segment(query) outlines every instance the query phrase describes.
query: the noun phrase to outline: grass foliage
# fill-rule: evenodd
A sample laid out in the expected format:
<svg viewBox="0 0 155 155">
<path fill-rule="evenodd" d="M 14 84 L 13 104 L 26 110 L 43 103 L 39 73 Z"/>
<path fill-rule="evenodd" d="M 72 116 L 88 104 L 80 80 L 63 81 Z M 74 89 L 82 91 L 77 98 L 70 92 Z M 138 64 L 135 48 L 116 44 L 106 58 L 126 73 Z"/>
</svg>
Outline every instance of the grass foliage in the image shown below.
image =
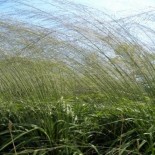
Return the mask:
<svg viewBox="0 0 155 155">
<path fill-rule="evenodd" d="M 154 34 L 153 30 L 145 25 L 137 23 L 138 21 L 150 16 L 154 11 L 140 14 L 126 18 L 115 20 L 105 13 L 80 5 L 69 2 L 57 1 L 46 2 L 53 10 L 45 10 L 36 6 L 35 2 L 29 5 L 28 1 L 13 1 L 9 3 L 16 5 L 12 14 L 9 12 L 4 12 L 5 16 L 0 16 L 0 154 L 11 155 L 73 155 L 139 155 L 144 154 L 146 155 L 155 154 L 155 79 L 155 54 L 152 46 Z M 140 37 L 141 33 L 144 39 Z"/>
</svg>

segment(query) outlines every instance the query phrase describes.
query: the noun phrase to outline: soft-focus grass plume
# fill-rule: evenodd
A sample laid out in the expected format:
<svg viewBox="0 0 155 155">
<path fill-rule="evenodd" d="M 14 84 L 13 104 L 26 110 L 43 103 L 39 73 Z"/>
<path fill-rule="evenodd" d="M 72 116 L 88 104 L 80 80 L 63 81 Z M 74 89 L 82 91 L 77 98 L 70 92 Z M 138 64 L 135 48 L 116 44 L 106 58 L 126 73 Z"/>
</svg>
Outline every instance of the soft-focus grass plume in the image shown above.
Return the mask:
<svg viewBox="0 0 155 155">
<path fill-rule="evenodd" d="M 23 22 L 2 20 L 1 24 L 2 30 L 1 34 L 2 38 L 9 36 L 8 39 L 3 39 L 2 44 L 3 57 L 14 57 L 23 58 L 21 59 L 28 58 L 34 62 L 32 66 L 36 65 L 39 71 L 39 75 L 32 73 L 32 76 L 28 73 L 32 80 L 28 80 L 31 84 L 25 89 L 35 89 L 34 81 L 38 82 L 42 79 L 47 79 L 42 82 L 45 86 L 48 81 L 50 82 L 46 85 L 52 84 L 52 87 L 57 94 L 63 95 L 58 88 L 63 87 L 69 91 L 75 93 L 80 91 L 92 93 L 97 92 L 101 93 L 107 97 L 114 97 L 114 101 L 119 95 L 122 99 L 122 95 L 128 98 L 134 98 L 139 100 L 144 92 L 145 94 L 143 87 L 136 78 L 137 74 L 144 74 L 139 63 L 145 61 L 145 57 L 146 53 L 142 47 L 134 42 L 130 35 L 123 29 L 121 35 L 117 29 L 121 29 L 123 26 L 118 23 L 111 22 L 111 18 L 103 13 L 101 15 L 105 17 L 104 21 L 94 16 L 93 19 L 91 12 L 86 12 L 86 17 L 79 13 L 77 7 L 77 12 L 70 9 L 77 6 L 70 3 L 63 3 L 59 8 L 57 2 L 48 3 L 53 9 L 59 10 L 63 17 L 59 14 L 52 14 L 53 12 L 46 11 L 37 8 L 36 6 L 26 4 L 26 2 L 19 3 L 26 8 L 32 8 L 31 12 L 29 10 L 24 10 L 23 16 L 19 17 L 23 18 Z M 50 72 L 51 66 L 44 68 L 44 61 L 50 61 L 50 63 L 61 64 L 65 73 L 59 75 L 59 71 Z M 40 27 L 40 25 L 36 26 L 34 21 L 31 25 L 22 23 L 26 20 L 25 18 L 30 16 L 35 21 L 48 24 L 48 28 Z M 50 76 L 50 73 L 57 76 L 62 79 L 58 82 L 53 82 Z M 68 86 L 63 86 L 65 85 L 61 82 L 70 77 L 73 77 Z M 23 65 L 17 64 L 19 65 L 19 70 L 15 67 L 17 74 L 22 74 L 19 72 L 23 72 L 26 70 L 20 68 Z M 19 75 L 18 82 L 24 82 L 25 75 Z M 135 59 L 133 55 L 137 55 L 137 51 L 143 56 Z M 56 84 L 60 82 L 60 86 L 54 86 L 52 83 Z M 146 64 L 143 68 L 150 67 L 150 64 Z M 41 60 L 40 67 L 36 62 Z M 84 12 L 85 8 L 81 6 L 82 12 Z M 34 75 L 40 79 L 33 79 Z M 144 81 L 148 80 L 147 74 Z M 43 67 L 43 72 L 40 71 L 41 67 Z M 59 65 L 57 65 L 58 69 L 53 70 L 59 70 Z M 128 64 L 125 60 L 128 59 Z M 154 66 L 151 66 L 153 71 Z M 138 73 L 134 70 L 139 70 Z M 13 75 L 12 76 L 17 78 L 17 76 Z M 64 8 L 64 13 L 62 9 L 62 8 Z"/>
<path fill-rule="evenodd" d="M 152 38 L 155 32 L 149 27 L 147 27 L 142 24 L 136 23 L 137 19 L 141 19 L 149 17 L 154 12 L 138 14 L 132 17 L 115 20 L 103 12 L 67 1 L 40 1 L 40 6 L 37 2 L 21 1 L 9 1 L 14 9 L 5 13 L 5 17 L 0 16 L 0 124 L 0 154 L 58 154 L 62 155 L 67 154 L 81 155 L 122 154 L 154 154 L 154 145 L 155 139 L 154 134 L 155 128 L 154 115 L 155 87 L 155 68 L 154 64 L 155 58 L 154 50 L 151 45 L 146 43 L 145 37 L 152 43 Z M 140 34 L 145 30 L 144 37 L 139 38 Z M 11 128 L 8 128 L 8 122 L 11 122 Z M 137 36 L 133 33 L 137 30 Z"/>
</svg>

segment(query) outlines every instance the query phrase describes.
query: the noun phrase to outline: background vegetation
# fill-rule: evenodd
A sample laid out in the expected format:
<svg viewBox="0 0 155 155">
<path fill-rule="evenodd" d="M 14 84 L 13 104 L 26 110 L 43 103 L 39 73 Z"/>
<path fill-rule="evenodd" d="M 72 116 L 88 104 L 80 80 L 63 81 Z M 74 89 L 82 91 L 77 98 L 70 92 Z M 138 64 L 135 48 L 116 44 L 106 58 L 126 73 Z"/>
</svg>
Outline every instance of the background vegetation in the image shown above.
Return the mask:
<svg viewBox="0 0 155 155">
<path fill-rule="evenodd" d="M 116 20 L 102 12 L 66 1 L 56 1 L 46 2 L 46 4 L 52 7 L 52 10 L 46 10 L 39 8 L 33 2 L 30 6 L 28 1 L 12 1 L 10 4 L 17 7 L 13 11 L 5 12 L 0 18 L 0 154 L 32 155 L 67 155 L 126 155 L 155 154 L 155 104 L 155 55 L 153 47 L 154 30 L 145 25 L 139 24 L 137 19 L 149 18 L 154 12 L 143 13 L 127 18 Z"/>
</svg>

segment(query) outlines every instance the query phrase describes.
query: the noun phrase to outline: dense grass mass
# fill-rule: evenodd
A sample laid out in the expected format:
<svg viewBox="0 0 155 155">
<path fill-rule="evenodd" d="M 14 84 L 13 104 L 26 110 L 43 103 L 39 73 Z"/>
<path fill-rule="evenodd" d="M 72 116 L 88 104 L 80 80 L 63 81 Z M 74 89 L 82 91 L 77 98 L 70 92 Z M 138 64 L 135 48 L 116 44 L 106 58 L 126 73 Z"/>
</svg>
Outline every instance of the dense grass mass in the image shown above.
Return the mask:
<svg viewBox="0 0 155 155">
<path fill-rule="evenodd" d="M 0 154 L 5 155 L 9 155 L 13 154 L 18 155 L 146 155 L 155 154 L 155 55 L 153 45 L 154 31 L 145 25 L 136 22 L 153 14 L 153 12 L 139 14 L 131 17 L 115 20 L 109 16 L 102 12 L 69 2 L 58 1 L 45 2 L 52 8 L 50 11 L 36 6 L 35 2 L 31 5 L 26 1 L 14 1 L 9 2 L 16 7 L 13 13 L 8 12 L 4 13 L 6 15 L 0 17 Z"/>
</svg>

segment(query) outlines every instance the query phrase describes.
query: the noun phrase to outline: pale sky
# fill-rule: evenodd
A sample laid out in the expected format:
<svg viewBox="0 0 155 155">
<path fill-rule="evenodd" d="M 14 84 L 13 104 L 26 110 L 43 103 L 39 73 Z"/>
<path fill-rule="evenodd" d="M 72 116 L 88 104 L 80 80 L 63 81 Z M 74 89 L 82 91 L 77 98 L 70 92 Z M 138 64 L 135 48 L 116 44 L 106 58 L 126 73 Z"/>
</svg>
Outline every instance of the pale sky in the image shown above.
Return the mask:
<svg viewBox="0 0 155 155">
<path fill-rule="evenodd" d="M 155 0 L 68 0 L 70 1 L 78 3 L 85 5 L 89 7 L 95 8 L 104 12 L 107 14 L 108 14 L 115 18 L 127 17 L 131 15 L 135 15 L 136 14 L 145 12 L 153 10 L 155 11 Z M 16 0 L 22 3 L 23 2 L 27 1 L 27 4 L 31 6 L 32 5 L 38 8 L 45 10 L 45 11 L 52 10 L 52 5 L 49 5 L 45 2 L 48 2 L 52 4 L 52 2 L 57 2 L 57 0 L 23 0 L 24 1 Z M 144 25 L 144 26 L 148 26 L 152 28 L 153 29 L 155 29 L 155 25 L 154 12 L 152 12 L 153 15 L 148 18 L 139 19 L 140 23 Z M 16 5 L 12 3 L 8 4 L 9 3 L 4 3 L 6 4 L 0 5 L 0 13 L 2 16 L 2 13 L 7 11 L 10 12 L 14 6 L 15 8 L 16 6 Z M 67 2 L 67 0 L 58 0 L 60 2 L 59 4 Z M 14 2 L 11 0 L 4 0 L 4 1 L 9 2 Z M 0 0 L 1 3 L 3 0 Z M 142 35 L 144 36 L 143 33 Z M 146 35 L 145 36 L 146 38 Z"/>
<path fill-rule="evenodd" d="M 141 12 L 149 10 L 154 10 L 155 8 L 155 0 L 72 0 L 72 1 L 90 6 L 96 8 L 100 10 L 106 11 L 111 14 L 115 14 L 120 16 L 129 15 L 133 14 L 137 12 Z"/>
<path fill-rule="evenodd" d="M 155 8 L 155 0 L 69 0 L 71 1 L 82 4 L 98 9 L 104 12 L 108 13 L 112 15 L 115 14 L 117 16 L 126 16 L 140 12 L 142 12 L 150 10 L 154 10 Z M 28 4 L 30 4 L 30 5 L 34 3 L 41 2 L 42 2 L 40 6 L 39 3 L 37 7 L 44 7 L 44 9 L 51 9 L 47 7 L 49 6 L 47 5 L 46 5 L 45 1 L 50 2 L 51 2 L 52 4 L 53 0 L 28 0 Z M 1 5 L 0 7 L 0 11 L 5 11 L 1 9 Z M 10 1 L 11 3 L 11 0 Z M 64 1 L 65 3 L 65 0 Z"/>
<path fill-rule="evenodd" d="M 128 10 L 138 9 L 142 9 L 148 7 L 155 7 L 155 0 L 74 0 L 72 1 L 79 2 L 85 4 L 86 4 L 99 8 L 105 8 L 112 11 Z"/>
</svg>

